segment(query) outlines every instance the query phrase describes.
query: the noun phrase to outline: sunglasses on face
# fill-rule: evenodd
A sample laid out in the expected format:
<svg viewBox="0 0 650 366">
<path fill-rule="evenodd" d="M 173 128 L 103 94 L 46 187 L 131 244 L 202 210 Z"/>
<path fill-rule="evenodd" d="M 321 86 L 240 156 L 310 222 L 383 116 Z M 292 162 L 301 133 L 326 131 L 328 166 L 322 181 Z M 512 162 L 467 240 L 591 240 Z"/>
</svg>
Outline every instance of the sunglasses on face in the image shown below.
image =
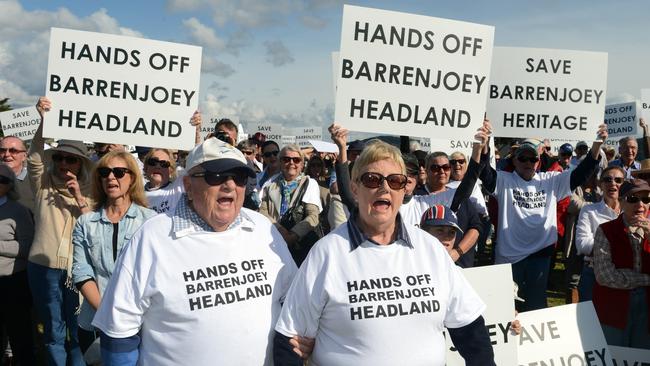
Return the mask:
<svg viewBox="0 0 650 366">
<path fill-rule="evenodd" d="M 539 159 L 538 157 L 527 157 L 519 156 L 521 157 L 517 157 L 517 160 L 522 163 L 530 162 L 531 163 L 536 163 L 540 160 Z"/>
<path fill-rule="evenodd" d="M 645 204 L 650 204 L 650 197 L 644 197 L 632 196 L 629 196 L 625 197 L 626 202 L 633 204 L 639 203 L 640 201 L 644 203 Z"/>
<path fill-rule="evenodd" d="M 65 161 L 65 163 L 70 165 L 75 164 L 79 162 L 79 158 L 74 156 L 66 156 L 59 154 L 53 154 L 51 159 L 55 162 L 59 163 L 63 161 Z"/>
<path fill-rule="evenodd" d="M 391 174 L 387 176 L 384 176 L 378 173 L 366 172 L 360 176 L 359 181 L 367 188 L 373 189 L 378 188 L 383 185 L 384 179 L 388 184 L 391 189 L 396 190 L 402 189 L 406 186 L 407 182 L 407 176 L 402 174 Z"/>
<path fill-rule="evenodd" d="M 25 150 L 20 150 L 13 148 L 0 148 L 0 154 L 10 153 L 8 154 L 13 155 L 20 153 L 23 153 L 27 151 Z"/>
<path fill-rule="evenodd" d="M 449 160 L 450 165 L 457 165 L 455 164 L 463 165 L 467 162 L 466 161 L 465 159 L 451 159 L 453 160 Z"/>
<path fill-rule="evenodd" d="M 438 173 L 441 171 L 449 172 L 451 168 L 452 167 L 448 164 L 439 165 L 437 164 L 432 164 L 430 167 L 430 171 L 435 172 L 433 173 Z"/>
<path fill-rule="evenodd" d="M 277 156 L 279 152 L 278 150 L 274 150 L 276 151 L 271 151 L 265 152 L 261 155 L 264 156 L 262 157 L 269 158 L 273 156 Z"/>
<path fill-rule="evenodd" d="M 116 179 L 120 179 L 124 177 L 127 173 L 131 173 L 131 172 L 128 168 L 122 167 L 116 167 L 112 168 L 106 167 L 101 167 L 96 169 L 98 173 L 101 178 L 108 178 L 111 173 L 111 171 Z"/>
<path fill-rule="evenodd" d="M 206 183 L 211 186 L 217 186 L 225 183 L 231 178 L 237 186 L 243 186 L 247 184 L 248 178 L 247 173 L 238 171 L 218 173 L 205 171 L 207 172 L 192 173 L 191 177 L 203 177 Z"/>
<path fill-rule="evenodd" d="M 169 168 L 171 165 L 172 164 L 168 161 L 164 160 L 160 160 L 156 158 L 150 158 L 146 160 L 147 165 L 148 165 L 152 167 L 159 166 L 162 168 Z"/>
<path fill-rule="evenodd" d="M 246 155 L 251 155 L 255 153 L 253 151 L 245 150 L 246 151 L 241 151 Z"/>
<path fill-rule="evenodd" d="M 0 175 L 0 184 L 9 184 L 13 181 L 8 177 Z"/>
<path fill-rule="evenodd" d="M 303 161 L 302 158 L 298 157 L 288 157 L 286 156 L 281 158 L 282 162 L 286 164 L 293 162 L 294 164 L 298 164 Z"/>
<path fill-rule="evenodd" d="M 601 178 L 601 181 L 606 183 L 610 183 L 614 182 L 617 184 L 621 184 L 624 182 L 624 178 L 622 177 L 618 177 L 606 176 Z"/>
</svg>

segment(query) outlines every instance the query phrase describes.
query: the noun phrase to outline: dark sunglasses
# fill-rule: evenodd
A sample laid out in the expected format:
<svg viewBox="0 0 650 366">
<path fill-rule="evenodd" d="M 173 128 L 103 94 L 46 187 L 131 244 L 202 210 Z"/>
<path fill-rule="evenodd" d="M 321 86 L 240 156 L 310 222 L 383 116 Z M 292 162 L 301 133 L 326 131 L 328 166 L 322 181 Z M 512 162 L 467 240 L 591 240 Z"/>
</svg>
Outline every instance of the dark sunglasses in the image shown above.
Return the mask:
<svg viewBox="0 0 650 366">
<path fill-rule="evenodd" d="M 232 179 L 237 186 L 245 186 L 248 180 L 248 176 L 245 172 L 237 171 L 233 171 L 220 173 L 210 172 L 206 171 L 192 174 L 191 177 L 203 177 L 207 184 L 213 186 L 217 186 L 227 182 L 228 179 Z"/>
<path fill-rule="evenodd" d="M 8 184 L 12 183 L 12 180 L 8 177 L 0 175 L 0 184 Z"/>
<path fill-rule="evenodd" d="M 517 160 L 522 163 L 530 162 L 531 163 L 536 163 L 540 160 L 539 159 L 538 157 L 525 157 L 519 156 L 521 157 L 517 157 Z"/>
<path fill-rule="evenodd" d="M 624 182 L 624 178 L 622 177 L 618 177 L 606 176 L 601 178 L 601 181 L 606 183 L 610 183 L 614 182 L 617 184 L 621 184 Z"/>
<path fill-rule="evenodd" d="M 251 155 L 255 153 L 253 151 L 245 150 L 246 151 L 241 151 L 246 155 Z"/>
<path fill-rule="evenodd" d="M 51 159 L 55 162 L 59 163 L 63 161 L 65 161 L 65 163 L 70 165 L 75 164 L 79 162 L 79 158 L 74 156 L 66 156 L 59 154 L 53 154 Z"/>
<path fill-rule="evenodd" d="M 282 162 L 286 164 L 293 162 L 294 164 L 298 164 L 303 161 L 303 159 L 299 157 L 286 157 L 286 156 L 281 158 Z"/>
<path fill-rule="evenodd" d="M 430 169 L 430 171 L 437 173 L 443 170 L 447 172 L 450 171 L 451 167 L 449 164 L 437 165 L 439 164 L 432 164 L 429 169 Z"/>
<path fill-rule="evenodd" d="M 261 155 L 264 156 L 262 157 L 269 158 L 273 156 L 277 156 L 279 152 L 278 150 L 274 150 L 276 151 L 271 151 L 265 152 Z"/>
<path fill-rule="evenodd" d="M 160 160 L 156 158 L 150 158 L 146 160 L 147 165 L 151 166 L 152 167 L 159 166 L 162 168 L 169 168 L 171 165 L 172 164 L 168 161 L 164 160 Z"/>
<path fill-rule="evenodd" d="M 98 173 L 101 178 L 105 178 L 109 177 L 111 171 L 116 179 L 120 179 L 123 178 L 128 172 L 130 175 L 131 171 L 127 168 L 121 167 L 107 168 L 109 167 L 100 167 L 96 169 Z"/>
<path fill-rule="evenodd" d="M 453 160 L 449 160 L 450 165 L 453 165 L 451 166 L 458 164 L 463 165 L 467 162 L 466 161 L 465 159 L 451 159 Z"/>
<path fill-rule="evenodd" d="M 26 150 L 20 150 L 13 148 L 0 148 L 0 154 L 4 154 L 8 152 L 9 154 L 13 155 L 26 152 Z"/>
<path fill-rule="evenodd" d="M 407 176 L 402 174 L 391 174 L 387 176 L 384 176 L 378 173 L 366 172 L 360 176 L 359 181 L 367 188 L 373 189 L 378 188 L 383 185 L 384 179 L 388 184 L 391 189 L 396 190 L 402 189 L 406 186 L 407 182 Z"/>
<path fill-rule="evenodd" d="M 646 197 L 630 196 L 626 196 L 625 198 L 626 202 L 633 204 L 639 203 L 640 201 L 644 203 L 645 204 L 649 204 L 650 202 L 650 197 Z"/>
</svg>

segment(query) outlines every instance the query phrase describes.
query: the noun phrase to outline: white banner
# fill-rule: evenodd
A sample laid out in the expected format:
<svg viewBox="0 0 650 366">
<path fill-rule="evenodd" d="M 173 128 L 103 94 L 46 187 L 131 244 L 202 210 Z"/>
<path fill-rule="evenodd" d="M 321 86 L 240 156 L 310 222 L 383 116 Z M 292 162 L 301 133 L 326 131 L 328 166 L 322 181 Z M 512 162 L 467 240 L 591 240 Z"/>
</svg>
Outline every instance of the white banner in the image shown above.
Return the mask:
<svg viewBox="0 0 650 366">
<path fill-rule="evenodd" d="M 297 127 L 288 129 L 295 137 L 295 142 L 299 147 L 303 148 L 307 147 L 311 147 L 309 140 L 322 140 L 322 127 L 318 126 L 307 126 L 305 127 Z"/>
<path fill-rule="evenodd" d="M 482 124 L 488 91 L 490 66 L 492 55 L 494 27 L 433 17 L 345 5 L 343 13 L 339 68 L 336 85 L 336 103 L 335 120 L 350 130 L 386 134 L 416 136 L 428 136 L 435 135 L 441 138 L 471 138 Z"/>
<path fill-rule="evenodd" d="M 518 317 L 522 325 L 522 332 L 519 337 L 518 358 L 518 365 L 573 365 L 614 366 L 597 316 L 591 301 L 520 313 Z"/>
<path fill-rule="evenodd" d="M 650 366 L 650 350 L 630 348 L 624 347 L 612 346 L 608 346 L 612 356 L 615 366 Z"/>
<path fill-rule="evenodd" d="M 239 122 L 239 117 L 218 117 L 206 118 L 206 116 L 202 116 L 201 135 L 204 138 L 208 134 L 214 132 L 217 122 L 222 119 L 226 118 L 232 121 L 236 126 L 241 126 Z M 238 127 L 238 138 L 240 142 L 242 133 Z"/>
<path fill-rule="evenodd" d="M 6 136 L 13 136 L 25 141 L 31 140 L 35 134 L 41 121 L 40 116 L 35 106 L 29 107 L 2 112 L 0 114 L 0 123 L 5 137 Z"/>
<path fill-rule="evenodd" d="M 195 129 L 190 123 L 190 118 L 198 107 L 201 60 L 201 47 L 131 37 L 55 28 L 51 28 L 46 89 L 46 95 L 52 101 L 53 109 L 45 115 L 44 136 L 55 138 L 73 138 L 77 140 L 190 150 L 194 145 Z"/>
<path fill-rule="evenodd" d="M 623 137 L 630 136 L 636 136 L 637 132 L 638 120 L 636 114 L 636 102 L 629 102 L 627 103 L 623 103 L 607 105 L 605 109 L 605 118 L 604 120 L 608 127 L 608 138 L 612 138 L 616 140 Z"/>
<path fill-rule="evenodd" d="M 517 365 L 517 350 L 518 336 L 511 333 L 511 321 L 515 319 L 514 292 L 514 283 L 512 279 L 511 264 L 504 264 L 463 269 L 463 275 L 486 304 L 487 308 L 483 315 L 494 352 L 496 365 Z M 447 337 L 447 366 L 465 365 L 464 360 L 453 347 L 449 337 Z"/>
<path fill-rule="evenodd" d="M 596 139 L 597 128 L 602 123 L 605 106 L 608 57 L 607 53 L 548 49 L 502 47 L 495 47 L 494 52 L 487 110 L 487 116 L 492 122 L 496 137 L 576 139 L 590 142 Z"/>
<path fill-rule="evenodd" d="M 646 123 L 650 124 L 650 89 L 642 89 L 641 92 L 641 117 L 643 117 Z"/>
<path fill-rule="evenodd" d="M 280 146 L 283 147 L 290 144 L 295 144 L 296 142 L 296 136 L 288 135 L 282 135 L 281 138 L 280 142 Z"/>
<path fill-rule="evenodd" d="M 338 153 L 339 151 L 337 145 L 333 143 L 324 141 L 310 140 L 309 142 L 313 148 L 319 152 L 324 153 Z"/>
<path fill-rule="evenodd" d="M 249 135 L 252 136 L 256 133 L 259 132 L 263 133 L 266 136 L 266 140 L 271 140 L 279 143 L 282 141 L 283 129 L 282 125 L 278 124 L 264 123 L 258 123 L 256 124 L 249 124 L 248 127 Z"/>
</svg>

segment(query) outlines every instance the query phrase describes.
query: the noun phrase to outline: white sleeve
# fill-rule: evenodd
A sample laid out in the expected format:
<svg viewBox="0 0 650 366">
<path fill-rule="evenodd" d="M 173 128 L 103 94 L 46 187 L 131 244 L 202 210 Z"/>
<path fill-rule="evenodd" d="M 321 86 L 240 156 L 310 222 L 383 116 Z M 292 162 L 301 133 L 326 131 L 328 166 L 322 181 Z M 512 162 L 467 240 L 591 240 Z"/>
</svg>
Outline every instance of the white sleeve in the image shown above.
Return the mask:
<svg viewBox="0 0 650 366">
<path fill-rule="evenodd" d="M 302 202 L 316 205 L 319 209 L 319 214 L 323 209 L 320 198 L 320 190 L 317 181 L 311 178 L 307 178 L 309 183 L 302 199 Z"/>
<path fill-rule="evenodd" d="M 570 187 L 571 171 L 565 171 L 555 175 L 550 178 L 553 179 L 553 189 L 554 189 L 557 201 L 559 201 L 571 195 L 572 192 Z"/>
<path fill-rule="evenodd" d="M 445 315 L 444 324 L 446 328 L 459 328 L 468 325 L 474 321 L 485 311 L 486 307 L 484 303 L 462 274 L 460 267 L 456 266 L 448 257 L 449 267 L 449 283 L 450 287 L 448 305 Z"/>
<path fill-rule="evenodd" d="M 288 337 L 297 335 L 315 338 L 319 327 L 319 320 L 327 300 L 327 295 L 325 289 L 325 284 L 326 274 L 324 273 L 327 269 L 322 260 L 322 253 L 317 250 L 312 250 L 309 254 L 307 258 L 302 264 L 290 287 L 279 318 L 275 328 L 276 331 Z"/>
<path fill-rule="evenodd" d="M 580 254 L 591 256 L 594 242 L 594 236 L 598 225 L 593 225 L 590 219 L 589 210 L 590 205 L 585 205 L 580 211 L 576 226 L 575 237 L 576 248 L 579 255 Z"/>
</svg>

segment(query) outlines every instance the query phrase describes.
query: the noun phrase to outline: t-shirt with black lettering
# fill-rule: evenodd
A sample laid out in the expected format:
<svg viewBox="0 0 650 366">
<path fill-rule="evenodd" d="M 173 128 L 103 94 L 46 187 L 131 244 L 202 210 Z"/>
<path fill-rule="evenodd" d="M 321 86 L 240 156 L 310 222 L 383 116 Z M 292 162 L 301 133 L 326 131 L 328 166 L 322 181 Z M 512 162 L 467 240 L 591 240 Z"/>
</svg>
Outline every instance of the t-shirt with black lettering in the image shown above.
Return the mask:
<svg viewBox="0 0 650 366">
<path fill-rule="evenodd" d="M 174 212 L 174 211 L 179 200 L 185 191 L 182 177 L 180 176 L 166 186 L 162 188 L 154 190 L 146 190 L 145 195 L 147 198 L 149 208 L 159 213 Z"/>
</svg>

